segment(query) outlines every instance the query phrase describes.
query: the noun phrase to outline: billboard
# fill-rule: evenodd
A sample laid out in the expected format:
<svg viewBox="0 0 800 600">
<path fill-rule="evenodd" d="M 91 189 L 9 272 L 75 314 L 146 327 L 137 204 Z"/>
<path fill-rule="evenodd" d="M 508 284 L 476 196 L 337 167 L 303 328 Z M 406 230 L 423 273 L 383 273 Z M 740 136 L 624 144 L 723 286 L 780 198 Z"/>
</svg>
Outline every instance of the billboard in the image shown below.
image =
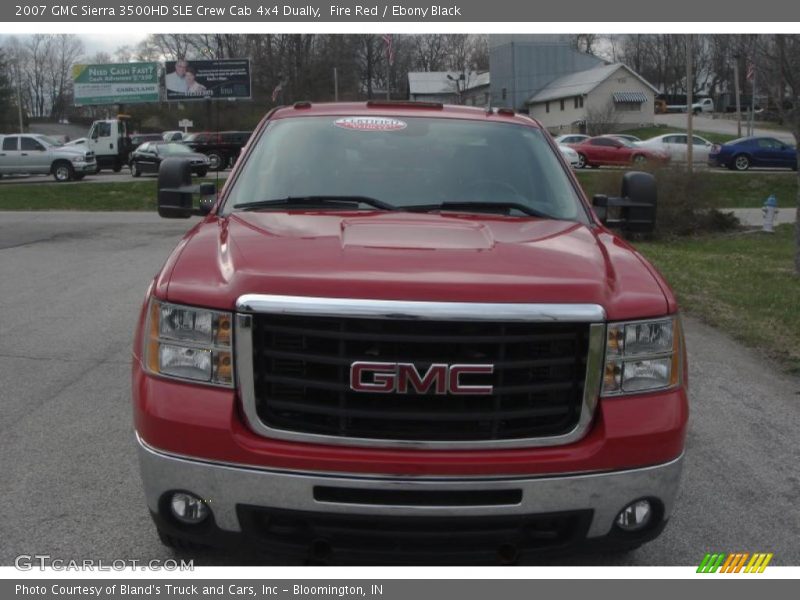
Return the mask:
<svg viewBox="0 0 800 600">
<path fill-rule="evenodd" d="M 159 102 L 159 72 L 157 62 L 139 62 L 137 63 L 103 64 L 75 64 L 72 69 L 72 76 L 74 88 L 74 105 L 79 106 L 106 104 L 125 104 L 155 102 Z"/>
<path fill-rule="evenodd" d="M 216 99 L 229 98 L 251 98 L 250 59 L 220 59 L 218 60 L 189 60 L 169 61 L 165 62 L 165 78 L 166 96 L 168 100 Z"/>
</svg>

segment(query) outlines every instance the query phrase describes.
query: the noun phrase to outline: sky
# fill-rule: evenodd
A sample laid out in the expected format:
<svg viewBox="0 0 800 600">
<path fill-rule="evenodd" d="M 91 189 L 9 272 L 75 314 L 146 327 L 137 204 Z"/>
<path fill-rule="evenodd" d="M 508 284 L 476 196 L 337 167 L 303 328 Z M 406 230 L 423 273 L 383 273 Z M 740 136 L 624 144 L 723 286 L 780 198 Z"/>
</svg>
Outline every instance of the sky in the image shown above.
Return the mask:
<svg viewBox="0 0 800 600">
<path fill-rule="evenodd" d="M 100 35 L 78 34 L 84 44 L 87 55 L 93 55 L 99 52 L 105 52 L 113 56 L 114 53 L 118 47 L 126 45 L 134 46 L 145 38 L 147 34 L 128 34 L 120 32 L 111 35 Z"/>
<path fill-rule="evenodd" d="M 147 37 L 146 33 L 128 33 L 118 32 L 113 34 L 104 34 L 100 35 L 90 34 L 78 34 L 84 45 L 86 56 L 91 56 L 99 52 L 103 52 L 107 53 L 113 57 L 114 52 L 121 46 L 127 45 L 134 46 Z M 9 34 L 0 34 L 0 45 L 12 36 Z"/>
</svg>

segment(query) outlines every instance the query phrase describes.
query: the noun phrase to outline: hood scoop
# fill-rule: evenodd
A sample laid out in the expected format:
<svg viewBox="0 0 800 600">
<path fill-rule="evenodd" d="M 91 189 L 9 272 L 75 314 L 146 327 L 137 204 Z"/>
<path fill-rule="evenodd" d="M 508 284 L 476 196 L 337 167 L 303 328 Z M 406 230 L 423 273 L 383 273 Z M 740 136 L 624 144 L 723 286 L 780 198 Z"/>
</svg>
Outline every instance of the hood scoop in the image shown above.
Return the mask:
<svg viewBox="0 0 800 600">
<path fill-rule="evenodd" d="M 341 225 L 341 237 L 342 247 L 429 250 L 469 250 L 473 251 L 488 250 L 494 246 L 495 241 L 489 228 L 480 223 L 464 222 L 437 216 L 419 215 L 420 216 L 385 217 L 380 220 L 344 220 Z"/>
</svg>

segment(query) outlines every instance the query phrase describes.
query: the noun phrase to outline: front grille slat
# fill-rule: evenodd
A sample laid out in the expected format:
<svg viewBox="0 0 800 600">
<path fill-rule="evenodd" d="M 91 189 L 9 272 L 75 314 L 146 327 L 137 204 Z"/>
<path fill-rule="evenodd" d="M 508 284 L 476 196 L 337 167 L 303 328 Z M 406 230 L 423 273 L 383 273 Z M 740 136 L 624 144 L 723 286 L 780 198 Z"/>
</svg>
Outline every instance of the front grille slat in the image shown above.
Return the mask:
<svg viewBox="0 0 800 600">
<path fill-rule="evenodd" d="M 385 320 L 349 317 L 317 317 L 256 313 L 252 318 L 253 375 L 256 413 L 263 424 L 274 430 L 348 438 L 423 441 L 476 441 L 529 439 L 567 434 L 575 428 L 581 413 L 589 342 L 589 323 L 395 320 Z M 422 376 L 432 364 L 493 364 L 494 374 L 464 376 L 467 385 L 493 385 L 491 395 L 435 395 L 432 390 L 421 393 L 410 387 L 407 394 L 356 392 L 350 389 L 350 364 L 356 362 L 411 363 Z"/>
<path fill-rule="evenodd" d="M 348 383 L 334 383 L 299 377 L 287 377 L 268 375 L 262 375 L 262 378 L 266 381 L 280 384 L 297 386 L 315 389 L 337 391 L 346 391 L 350 388 Z M 495 395 L 501 396 L 505 394 L 513 394 L 526 392 L 570 390 L 575 385 L 571 382 L 559 382 L 557 383 L 524 385 L 500 387 L 495 387 L 494 390 Z M 291 367 L 287 366 L 287 370 L 291 369 L 294 370 L 294 366 Z"/>
<path fill-rule="evenodd" d="M 379 333 L 373 334 L 367 333 L 330 331 L 322 329 L 318 330 L 299 327 L 273 326 L 264 326 L 265 330 L 281 333 L 314 337 L 336 339 L 342 338 L 350 340 L 394 342 L 409 342 L 420 341 L 418 336 L 400 333 L 390 334 Z M 554 339 L 567 340 L 572 338 L 572 334 L 564 334 L 559 336 L 537 335 L 511 335 L 507 336 L 497 335 L 493 336 L 489 335 L 484 336 L 452 335 L 428 336 L 427 341 L 431 343 L 519 343 L 556 340 Z"/>
<path fill-rule="evenodd" d="M 353 418 L 368 417 L 380 415 L 382 419 L 405 420 L 418 420 L 423 421 L 427 419 L 439 421 L 445 421 L 496 420 L 559 415 L 563 415 L 569 412 L 569 408 L 565 406 L 534 408 L 523 410 L 517 410 L 474 412 L 466 412 L 450 413 L 427 411 L 409 412 L 411 411 L 357 409 L 322 406 L 317 404 L 292 401 L 284 401 L 272 399 L 270 403 L 271 410 L 292 410 L 315 414 L 342 416 L 346 415 Z"/>
</svg>

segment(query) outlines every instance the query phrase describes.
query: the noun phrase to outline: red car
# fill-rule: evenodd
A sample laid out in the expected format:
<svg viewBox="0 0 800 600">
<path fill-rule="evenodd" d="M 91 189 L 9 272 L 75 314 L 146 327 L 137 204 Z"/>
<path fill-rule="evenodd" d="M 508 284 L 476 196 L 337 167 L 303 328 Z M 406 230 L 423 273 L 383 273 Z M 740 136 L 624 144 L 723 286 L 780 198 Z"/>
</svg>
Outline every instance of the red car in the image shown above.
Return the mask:
<svg viewBox="0 0 800 600">
<path fill-rule="evenodd" d="M 299 103 L 274 110 L 262 121 L 217 199 L 210 183 L 196 190 L 211 201 L 192 207 L 191 162 L 171 157 L 160 164 L 159 215 L 173 219 L 200 215 L 151 283 L 142 306 L 133 350 L 132 391 L 138 451 L 146 501 L 162 542 L 177 547 L 192 543 L 256 548 L 329 562 L 513 562 L 520 556 L 583 547 L 635 548 L 659 535 L 674 507 L 683 457 L 688 415 L 685 352 L 676 299 L 661 275 L 609 226 L 652 227 L 656 194 L 651 173 L 626 173 L 619 198 L 595 196 L 594 210 L 554 142 L 537 121 L 506 109 L 489 110 L 429 103 L 371 101 L 342 104 Z"/>
<path fill-rule="evenodd" d="M 630 165 L 643 166 L 650 164 L 665 164 L 669 162 L 670 158 L 669 154 L 638 146 L 633 143 L 623 139 L 609 136 L 600 136 L 586 139 L 580 144 L 569 144 L 579 155 L 578 168 L 606 166 L 626 166 Z"/>
</svg>

